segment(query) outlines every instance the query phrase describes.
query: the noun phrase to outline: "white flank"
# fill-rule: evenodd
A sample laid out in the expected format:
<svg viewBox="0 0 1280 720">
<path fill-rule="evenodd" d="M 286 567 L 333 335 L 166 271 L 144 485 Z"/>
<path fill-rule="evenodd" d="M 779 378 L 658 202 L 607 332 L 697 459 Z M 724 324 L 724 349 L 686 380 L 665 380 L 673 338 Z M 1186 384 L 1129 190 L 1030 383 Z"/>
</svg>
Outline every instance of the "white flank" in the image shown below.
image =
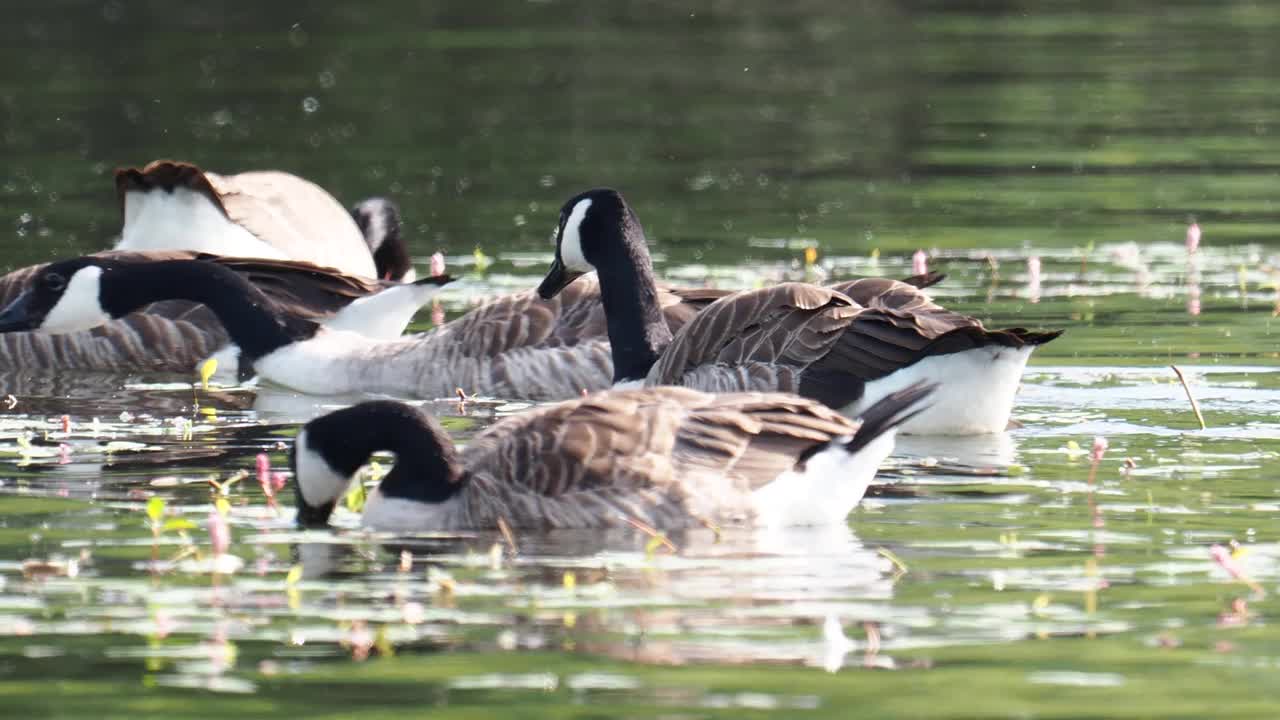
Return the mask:
<svg viewBox="0 0 1280 720">
<path fill-rule="evenodd" d="M 401 282 L 408 283 L 412 283 L 418 279 L 415 269 L 411 266 L 400 279 Z"/>
<path fill-rule="evenodd" d="M 383 341 L 372 340 L 351 331 L 333 331 L 323 328 L 310 339 L 294 342 L 259 358 L 254 364 L 254 368 L 263 380 L 304 393 L 319 395 L 332 395 L 366 389 L 365 377 L 373 371 L 368 366 L 375 360 L 365 355 Z"/>
<path fill-rule="evenodd" d="M 276 248 L 262 241 L 231 220 L 205 195 L 183 188 L 174 188 L 171 193 L 160 189 L 127 192 L 124 201 L 124 226 L 116 250 L 144 250 L 177 249 L 244 257 L 287 259 L 286 255 Z"/>
<path fill-rule="evenodd" d="M 862 498 L 880 466 L 893 450 L 895 430 L 889 430 L 855 453 L 850 453 L 840 444 L 844 439 L 833 441 L 830 446 L 809 458 L 803 469 L 786 471 L 752 494 L 757 524 L 771 526 L 817 525 L 843 522 Z"/>
<path fill-rule="evenodd" d="M 900 426 L 904 434 L 973 435 L 1004 431 L 1007 427 L 1015 397 L 1024 368 L 1034 348 L 1030 346 L 1015 348 L 993 346 L 929 357 L 879 380 L 868 383 L 863 398 L 841 410 L 846 414 L 854 417 L 887 395 L 922 381 L 937 383 L 938 387 L 926 401 L 927 409 Z"/>
<path fill-rule="evenodd" d="M 238 382 L 240 351 L 239 346 L 233 343 L 229 343 L 216 351 L 208 358 L 197 365 L 196 372 L 209 360 L 216 360 L 216 370 L 210 378 L 220 384 L 234 384 Z"/>
<path fill-rule="evenodd" d="M 94 328 L 110 321 L 111 317 L 102 307 L 100 301 L 100 291 L 102 268 L 94 265 L 89 265 L 75 272 L 71 277 L 62 295 L 46 316 L 40 327 L 41 332 L 57 334 L 74 332 Z"/>
<path fill-rule="evenodd" d="M 295 441 L 296 482 L 302 496 L 308 505 L 317 506 L 336 501 L 345 493 L 351 482 L 351 478 L 340 475 L 332 469 L 322 456 L 310 448 L 307 442 L 307 430 L 299 431 Z"/>
<path fill-rule="evenodd" d="M 324 324 L 328 329 L 353 332 L 375 339 L 394 339 L 400 337 L 418 310 L 435 296 L 443 286 L 429 284 L 419 285 L 408 284 L 392 287 L 356 300 L 340 310 Z"/>
<path fill-rule="evenodd" d="M 634 379 L 632 380 L 626 380 L 614 383 L 611 388 L 614 390 L 627 390 L 640 389 L 645 387 L 645 379 Z"/>
<path fill-rule="evenodd" d="M 374 489 L 368 496 L 363 512 L 362 521 L 363 526 L 377 531 L 399 533 L 453 529 L 450 518 L 454 513 L 457 495 L 441 503 L 430 503 L 400 498 L 390 498 L 383 495 L 379 489 Z"/>
<path fill-rule="evenodd" d="M 588 198 L 581 200 L 575 204 L 565 224 L 560 243 L 560 256 L 563 264 L 569 270 L 577 272 L 590 272 L 593 268 L 583 254 L 581 244 L 580 227 L 593 200 Z"/>
</svg>

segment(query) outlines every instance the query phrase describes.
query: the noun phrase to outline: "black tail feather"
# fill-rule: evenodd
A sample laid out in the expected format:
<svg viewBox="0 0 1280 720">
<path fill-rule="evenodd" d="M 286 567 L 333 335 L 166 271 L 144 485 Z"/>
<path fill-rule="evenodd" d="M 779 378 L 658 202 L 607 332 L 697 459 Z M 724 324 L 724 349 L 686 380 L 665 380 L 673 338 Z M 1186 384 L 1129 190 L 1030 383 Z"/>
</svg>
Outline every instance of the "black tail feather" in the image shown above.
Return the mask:
<svg viewBox="0 0 1280 720">
<path fill-rule="evenodd" d="M 902 279 L 902 282 L 916 287 L 920 289 L 924 289 L 930 287 L 939 283 L 946 279 L 947 275 L 944 273 L 932 271 L 923 274 L 910 276 Z"/>
<path fill-rule="evenodd" d="M 938 388 L 936 383 L 919 382 L 904 389 L 890 394 L 875 403 L 860 415 L 861 425 L 844 447 L 851 453 L 857 452 L 882 435 L 914 417 L 930 406 L 925 400 Z"/>
</svg>

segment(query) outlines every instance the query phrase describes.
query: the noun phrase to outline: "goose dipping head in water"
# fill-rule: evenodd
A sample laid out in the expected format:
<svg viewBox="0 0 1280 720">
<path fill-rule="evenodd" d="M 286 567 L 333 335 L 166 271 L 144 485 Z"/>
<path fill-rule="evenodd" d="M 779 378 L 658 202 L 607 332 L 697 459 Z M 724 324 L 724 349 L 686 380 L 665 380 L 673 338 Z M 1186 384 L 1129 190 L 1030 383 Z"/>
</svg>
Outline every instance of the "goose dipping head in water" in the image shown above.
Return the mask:
<svg viewBox="0 0 1280 720">
<path fill-rule="evenodd" d="M 1036 332 L 1020 328 L 987 331 L 978 320 L 937 306 L 913 284 L 878 278 L 851 281 L 827 287 L 803 283 L 788 283 L 730 294 L 710 304 L 675 334 L 662 322 L 646 235 L 634 211 L 618 191 L 599 187 L 571 198 L 562 208 L 555 235 L 555 258 L 538 291 L 544 299 L 556 296 L 582 275 L 596 271 L 608 324 L 616 387 L 678 385 L 709 391 L 782 390 L 813 398 L 854 417 L 889 394 L 923 381 L 939 386 L 930 407 L 903 424 L 904 433 L 977 435 L 1006 429 L 1022 372 L 1034 348 L 1057 337 L 1061 331 Z"/>
<path fill-rule="evenodd" d="M 867 410 L 857 422 L 813 401 L 781 393 L 737 393 L 714 395 L 676 387 L 608 391 L 507 417 L 477 435 L 459 452 L 438 422 L 415 407 L 392 401 L 368 401 L 310 421 L 298 434 L 292 454 L 299 526 L 326 526 L 336 505 L 374 452 L 394 452 L 395 464 L 367 499 L 361 520 L 366 527 L 393 533 L 497 528 L 502 521 L 511 527 L 532 529 L 622 527 L 637 522 L 662 529 L 711 525 L 815 525 L 844 522 L 893 448 L 896 428 L 924 408 L 932 388 L 921 385 L 888 395 Z"/>
</svg>

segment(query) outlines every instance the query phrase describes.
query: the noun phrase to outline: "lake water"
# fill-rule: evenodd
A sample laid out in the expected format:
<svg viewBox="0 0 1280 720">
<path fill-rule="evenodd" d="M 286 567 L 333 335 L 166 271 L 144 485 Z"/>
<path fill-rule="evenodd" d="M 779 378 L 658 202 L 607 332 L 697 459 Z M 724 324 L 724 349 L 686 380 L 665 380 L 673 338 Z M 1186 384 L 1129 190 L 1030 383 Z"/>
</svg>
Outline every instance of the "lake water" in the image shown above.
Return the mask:
<svg viewBox="0 0 1280 720">
<path fill-rule="evenodd" d="M 297 9 L 284 3 L 22 2 L 7 8 L 0 72 L 0 268 L 102 249 L 120 222 L 109 171 L 163 156 L 196 161 L 220 172 L 275 167 L 313 178 L 347 202 L 379 193 L 399 199 L 418 261 L 440 249 L 462 278 L 444 297 L 451 318 L 484 296 L 533 286 L 549 256 L 548 235 L 563 200 L 593 184 L 622 188 L 647 226 L 661 275 L 676 283 L 747 287 L 783 279 L 908 274 L 917 248 L 949 276 L 936 297 L 991 324 L 1066 328 L 1066 335 L 1035 354 L 1014 415 L 1024 426 L 1001 436 L 955 440 L 906 438 L 847 528 L 651 538 L 639 533 L 396 538 L 361 535 L 345 510 L 336 532 L 298 532 L 267 504 L 253 477 L 227 484 L 265 449 L 279 467 L 296 423 L 341 402 L 246 388 L 192 389 L 191 377 L 50 375 L 30 369 L 4 370 L 0 434 L 0 699 L 12 716 L 386 716 L 431 712 L 443 717 L 976 717 L 1272 717 L 1280 706 L 1280 635 L 1274 625 L 1280 581 L 1280 371 L 1277 367 L 1280 134 L 1280 7 L 1251 2 L 623 2 L 369 3 Z M 431 403 L 460 441 L 517 406 L 494 401 Z M 238 569 L 211 567 L 206 524 L 218 487 L 225 486 Z M 1202 431 L 1169 365 L 1182 367 L 1208 427 Z M 1189 256 L 1183 238 L 1192 219 L 1204 230 L 1200 251 Z M 1097 435 L 1110 443 L 1096 468 L 1087 455 Z M 1029 279 L 1029 259 L 1042 263 L 1038 288 Z"/>
</svg>

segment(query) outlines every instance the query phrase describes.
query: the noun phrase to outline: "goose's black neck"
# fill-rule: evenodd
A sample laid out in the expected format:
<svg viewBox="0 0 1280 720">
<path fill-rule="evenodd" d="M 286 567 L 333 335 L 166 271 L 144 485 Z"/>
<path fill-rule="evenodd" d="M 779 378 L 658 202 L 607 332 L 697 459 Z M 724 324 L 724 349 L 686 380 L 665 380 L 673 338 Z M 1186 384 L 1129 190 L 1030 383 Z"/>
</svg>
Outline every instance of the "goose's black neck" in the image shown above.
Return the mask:
<svg viewBox="0 0 1280 720">
<path fill-rule="evenodd" d="M 614 369 L 614 383 L 643 379 L 672 340 L 672 334 L 663 316 L 651 262 L 643 231 L 634 217 L 629 217 L 621 229 L 624 242 L 611 246 L 613 251 L 596 263 L 602 301 L 606 315 Z"/>
<path fill-rule="evenodd" d="M 397 456 L 392 469 L 379 483 L 382 496 L 436 504 L 449 499 L 460 489 L 461 465 L 453 442 L 437 422 L 418 409 L 396 401 L 368 401 L 313 420 L 307 427 L 307 441 L 323 455 L 330 466 L 346 475 L 354 474 L 377 451 L 389 451 Z"/>
<path fill-rule="evenodd" d="M 122 265 L 107 268 L 103 278 L 102 300 L 104 309 L 116 318 L 152 303 L 167 300 L 184 300 L 204 304 L 216 315 L 245 358 L 256 359 L 293 342 L 311 337 L 319 326 L 305 319 L 281 315 L 266 295 L 234 270 L 214 262 L 198 260 L 175 260 Z"/>
</svg>

